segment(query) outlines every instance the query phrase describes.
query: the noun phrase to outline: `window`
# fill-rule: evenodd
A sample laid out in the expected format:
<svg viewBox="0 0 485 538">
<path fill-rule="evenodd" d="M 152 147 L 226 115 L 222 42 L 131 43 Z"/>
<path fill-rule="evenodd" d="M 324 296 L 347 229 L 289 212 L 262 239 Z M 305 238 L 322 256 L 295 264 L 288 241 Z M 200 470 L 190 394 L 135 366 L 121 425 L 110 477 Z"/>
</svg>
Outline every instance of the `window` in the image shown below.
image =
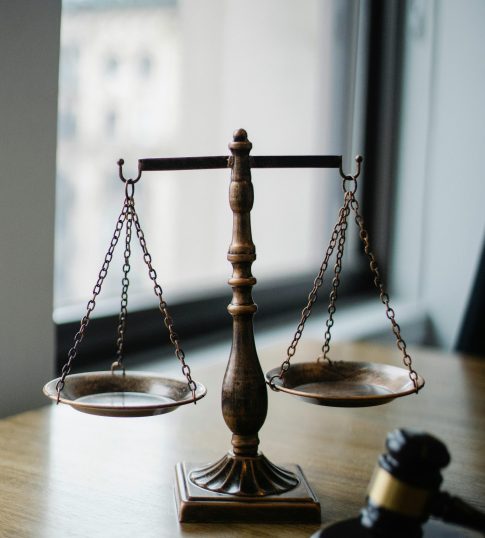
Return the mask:
<svg viewBox="0 0 485 538">
<path fill-rule="evenodd" d="M 253 154 L 353 154 L 363 147 L 367 16 L 364 3 L 314 0 L 303 2 L 287 0 L 282 10 L 280 0 L 233 2 L 211 2 L 163 0 L 63 0 L 59 117 L 76 110 L 76 139 L 59 129 L 55 299 L 54 318 L 60 328 L 78 324 L 89 299 L 123 201 L 124 188 L 117 177 L 116 160 L 123 156 L 127 175 L 134 174 L 138 157 L 216 155 L 228 154 L 227 145 L 235 128 L 245 127 L 254 146 Z M 226 305 L 231 295 L 226 283 L 232 269 L 225 258 L 231 237 L 232 217 L 227 198 L 229 171 L 194 171 L 167 173 L 146 173 L 136 188 L 137 206 L 149 248 L 169 305 L 219 300 Z M 254 291 L 257 303 L 265 302 L 265 294 L 272 295 L 273 310 L 282 310 L 293 300 L 301 308 L 322 260 L 342 196 L 337 172 L 316 170 L 253 170 L 255 202 L 252 214 L 253 235 L 258 257 L 252 268 L 259 284 Z M 138 248 L 133 248 L 129 309 L 140 312 L 155 306 L 152 288 Z M 114 315 L 119 307 L 121 285 L 122 247 L 118 248 L 94 314 Z M 346 270 L 359 270 L 359 260 L 351 244 L 345 262 Z M 71 62 L 72 49 L 78 51 Z M 221 315 L 228 317 L 222 305 Z"/>
<path fill-rule="evenodd" d="M 149 55 L 146 54 L 142 54 L 144 55 L 141 55 L 138 61 L 138 71 L 140 75 L 144 78 L 148 78 L 150 74 L 152 67 L 152 61 Z"/>
<path fill-rule="evenodd" d="M 119 65 L 118 62 L 117 58 L 113 55 L 109 54 L 111 55 L 108 55 L 105 61 L 104 68 L 104 73 L 108 76 L 114 76 L 118 70 Z"/>
</svg>

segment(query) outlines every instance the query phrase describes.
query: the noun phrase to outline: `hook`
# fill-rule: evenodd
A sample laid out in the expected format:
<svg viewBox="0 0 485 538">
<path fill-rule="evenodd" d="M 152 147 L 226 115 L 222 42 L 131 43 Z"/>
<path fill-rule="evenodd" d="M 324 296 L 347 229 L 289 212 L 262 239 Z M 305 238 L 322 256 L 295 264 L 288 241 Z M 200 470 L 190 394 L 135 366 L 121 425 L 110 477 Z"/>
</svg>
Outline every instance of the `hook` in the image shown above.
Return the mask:
<svg viewBox="0 0 485 538">
<path fill-rule="evenodd" d="M 356 180 L 359 176 L 361 172 L 361 165 L 363 161 L 363 157 L 361 155 L 357 155 L 354 159 L 357 165 L 357 167 L 356 171 L 354 175 L 348 175 L 344 174 L 342 166 L 342 162 L 340 165 L 339 170 L 341 177 L 345 180 Z"/>
<path fill-rule="evenodd" d="M 142 173 L 142 171 L 140 163 L 138 165 L 138 174 L 136 178 L 134 179 L 128 179 L 123 176 L 122 166 L 124 165 L 124 161 L 123 159 L 119 159 L 117 163 L 119 168 L 119 176 L 122 181 L 126 183 L 127 182 L 133 184 L 137 182 L 138 182 L 141 177 Z"/>
<path fill-rule="evenodd" d="M 125 376 L 125 370 L 124 366 L 120 360 L 117 360 L 113 362 L 111 366 L 111 373 L 114 374 L 115 370 L 120 369 L 122 369 L 122 375 Z"/>
<path fill-rule="evenodd" d="M 268 385 L 271 389 L 272 390 L 276 392 L 280 392 L 279 391 L 278 387 L 274 384 L 273 379 L 278 378 L 282 379 L 282 377 L 281 372 L 280 374 L 276 374 L 271 377 L 267 382 Z"/>
</svg>

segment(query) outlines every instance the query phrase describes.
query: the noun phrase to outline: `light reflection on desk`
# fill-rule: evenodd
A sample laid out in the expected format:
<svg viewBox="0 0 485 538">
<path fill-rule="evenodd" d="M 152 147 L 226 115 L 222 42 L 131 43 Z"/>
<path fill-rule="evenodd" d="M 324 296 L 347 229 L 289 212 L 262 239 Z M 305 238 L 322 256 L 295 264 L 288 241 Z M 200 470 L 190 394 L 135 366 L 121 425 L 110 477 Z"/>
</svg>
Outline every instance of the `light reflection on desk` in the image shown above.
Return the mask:
<svg viewBox="0 0 485 538">
<path fill-rule="evenodd" d="M 169 414 L 142 418 L 121 418 L 101 417 L 80 413 L 67 406 L 53 404 L 43 409 L 0 420 L 0 536 L 8 538 L 133 538 L 170 538 L 193 535 L 220 538 L 256 536 L 260 537 L 307 538 L 318 529 L 318 525 L 178 524 L 173 494 L 174 465 L 179 461 L 208 463 L 222 456 L 230 447 L 230 432 L 225 425 L 220 408 L 220 393 L 226 360 L 220 362 L 202 365 L 192 364 L 193 373 L 208 389 L 207 396 L 195 405 L 186 405 Z M 321 503 L 323 523 L 356 516 L 363 505 L 368 484 L 379 454 L 383 452 L 386 433 L 397 427 L 421 428 L 439 437 L 448 445 L 453 461 L 443 472 L 445 479 L 443 488 L 485 511 L 485 370 L 482 362 L 419 349 L 413 355 L 417 371 L 426 379 L 426 386 L 418 396 L 412 395 L 379 407 L 358 409 L 333 408 L 311 405 L 289 395 L 269 391 L 268 417 L 260 433 L 262 452 L 276 464 L 299 463 Z M 401 357 L 394 349 L 361 344 L 335 345 L 334 359 L 380 361 L 398 365 Z M 265 371 L 277 366 L 285 349 L 284 344 L 258 352 Z M 302 343 L 301 360 L 307 360 L 320 345 Z"/>
</svg>

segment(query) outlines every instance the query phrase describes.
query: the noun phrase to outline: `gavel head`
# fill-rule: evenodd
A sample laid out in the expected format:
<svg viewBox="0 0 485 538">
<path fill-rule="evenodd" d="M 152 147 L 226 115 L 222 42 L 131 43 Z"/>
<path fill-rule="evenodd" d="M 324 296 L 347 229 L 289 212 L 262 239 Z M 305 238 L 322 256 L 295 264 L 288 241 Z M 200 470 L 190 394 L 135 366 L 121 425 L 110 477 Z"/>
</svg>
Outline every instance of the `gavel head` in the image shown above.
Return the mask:
<svg viewBox="0 0 485 538">
<path fill-rule="evenodd" d="M 440 470 L 449 464 L 450 456 L 446 446 L 439 440 L 428 434 L 410 430 L 399 429 L 388 434 L 386 441 L 387 453 L 381 455 L 369 487 L 366 505 L 361 514 L 361 525 L 372 531 L 373 536 L 400 538 L 418 538 L 422 536 L 422 524 L 428 519 L 432 502 L 442 482 L 442 476 Z"/>
</svg>

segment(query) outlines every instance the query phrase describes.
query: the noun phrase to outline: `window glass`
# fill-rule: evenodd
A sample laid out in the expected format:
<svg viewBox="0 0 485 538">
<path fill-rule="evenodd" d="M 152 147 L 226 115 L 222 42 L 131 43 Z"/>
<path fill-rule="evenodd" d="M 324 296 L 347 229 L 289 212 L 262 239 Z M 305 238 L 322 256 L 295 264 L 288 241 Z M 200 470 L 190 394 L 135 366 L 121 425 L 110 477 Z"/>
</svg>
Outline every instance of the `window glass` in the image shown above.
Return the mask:
<svg viewBox="0 0 485 538">
<path fill-rule="evenodd" d="M 352 92 L 356 70 L 352 62 L 335 61 L 355 54 L 356 39 L 341 39 L 358 29 L 353 3 L 321 0 L 212 1 L 186 0 L 63 0 L 59 101 L 55 298 L 55 321 L 61 322 L 79 319 L 91 294 L 123 202 L 124 188 L 117 176 L 116 160 L 125 158 L 125 175 L 135 175 L 138 158 L 229 154 L 227 146 L 235 129 L 245 127 L 254 146 L 253 154 L 341 154 L 349 150 L 347 141 L 352 139 L 355 96 Z M 228 202 L 229 171 L 146 172 L 136 187 L 135 200 L 150 252 L 168 302 L 197 297 L 225 288 L 231 269 L 225 257 L 231 238 L 232 216 Z M 260 283 L 318 271 L 341 200 L 337 171 L 305 170 L 253 170 L 255 202 L 252 214 L 253 238 L 258 254 L 252 271 Z M 133 247 L 130 280 L 130 308 L 145 307 L 155 301 L 139 247 Z M 95 313 L 114 313 L 119 307 L 123 246 L 119 245 Z M 348 20 L 347 34 L 335 30 L 335 21 Z"/>
</svg>

